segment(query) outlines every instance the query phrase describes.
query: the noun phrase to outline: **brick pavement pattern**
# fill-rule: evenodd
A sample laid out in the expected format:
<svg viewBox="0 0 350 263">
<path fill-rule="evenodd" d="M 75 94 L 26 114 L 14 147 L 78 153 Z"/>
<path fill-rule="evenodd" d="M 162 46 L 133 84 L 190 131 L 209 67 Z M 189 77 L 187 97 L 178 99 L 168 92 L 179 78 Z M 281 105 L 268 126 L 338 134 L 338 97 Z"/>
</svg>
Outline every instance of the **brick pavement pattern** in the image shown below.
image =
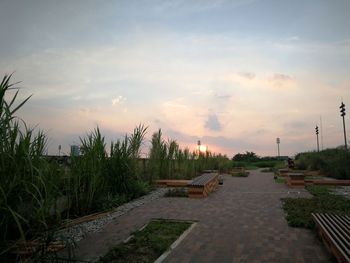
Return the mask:
<svg viewBox="0 0 350 263">
<path fill-rule="evenodd" d="M 258 170 L 250 172 L 247 178 L 234 178 L 228 175 L 224 175 L 224 183 L 217 191 L 206 198 L 202 199 L 174 198 L 160 198 L 152 202 L 136 208 L 107 225 L 101 232 L 89 234 L 85 239 L 79 242 L 75 257 L 80 260 L 94 261 L 105 254 L 112 246 L 121 242 L 127 238 L 131 232 L 135 231 L 154 218 L 190 220 L 195 220 L 199 222 L 180 244 L 169 255 L 164 261 L 168 263 L 205 262 L 229 263 L 242 262 L 252 263 L 259 262 L 332 262 L 332 258 L 314 233 L 310 230 L 288 227 L 282 207 L 281 198 L 286 197 L 304 197 L 311 196 L 304 190 L 291 190 L 284 185 L 275 183 L 271 173 L 263 173 Z"/>
</svg>

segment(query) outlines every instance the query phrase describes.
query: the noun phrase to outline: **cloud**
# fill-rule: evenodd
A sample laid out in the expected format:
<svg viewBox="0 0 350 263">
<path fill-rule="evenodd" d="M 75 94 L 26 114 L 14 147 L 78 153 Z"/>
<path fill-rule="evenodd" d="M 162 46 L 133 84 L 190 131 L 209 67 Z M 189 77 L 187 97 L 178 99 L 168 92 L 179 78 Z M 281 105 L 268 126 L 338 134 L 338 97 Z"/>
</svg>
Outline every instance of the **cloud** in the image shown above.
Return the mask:
<svg viewBox="0 0 350 263">
<path fill-rule="evenodd" d="M 238 75 L 244 78 L 251 80 L 255 78 L 257 76 L 253 73 L 249 72 L 239 72 Z"/>
<path fill-rule="evenodd" d="M 290 129 L 296 131 L 294 130 L 306 129 L 307 129 L 307 128 L 312 126 L 313 125 L 304 121 L 292 121 L 294 122 L 289 122 L 285 124 L 284 125 L 287 130 L 289 130 Z"/>
<path fill-rule="evenodd" d="M 123 104 L 126 100 L 126 98 L 122 96 L 119 96 L 112 99 L 112 105 L 114 106 L 119 104 Z"/>
<path fill-rule="evenodd" d="M 299 41 L 300 39 L 300 37 L 298 36 L 293 36 L 289 37 L 285 40 L 290 41 Z"/>
<path fill-rule="evenodd" d="M 204 126 L 206 128 L 212 131 L 220 131 L 222 130 L 222 126 L 219 121 L 219 120 L 216 114 L 211 113 L 211 114 L 208 115 L 208 118 Z"/>
<path fill-rule="evenodd" d="M 226 99 L 226 100 L 231 98 L 232 96 L 233 95 L 225 94 L 217 94 L 217 92 L 214 96 L 216 97 L 214 98 L 222 99 Z"/>
<path fill-rule="evenodd" d="M 273 86 L 278 88 L 283 87 L 284 87 L 288 86 L 294 82 L 294 81 L 293 77 L 290 76 L 285 74 L 275 73 L 273 76 L 268 79 L 268 80 Z"/>
<path fill-rule="evenodd" d="M 182 14 L 191 14 L 201 12 L 208 12 L 208 11 L 212 12 L 216 10 L 219 10 L 225 6 L 231 8 L 237 8 L 250 5 L 258 0 L 234 0 L 236 1 L 218 0 L 214 1 L 210 0 L 202 0 L 198 1 L 194 0 L 190 1 L 180 0 L 170 0 L 166 1 L 162 0 L 157 2 L 157 6 L 154 9 L 157 14 L 165 14 L 169 15 Z M 148 3 L 147 1 L 144 2 Z"/>
<path fill-rule="evenodd" d="M 271 78 L 270 80 L 273 81 L 288 81 L 293 80 L 291 79 L 293 78 L 288 75 L 275 73 Z"/>
<path fill-rule="evenodd" d="M 208 28 L 190 13 L 197 15 L 202 11 L 211 11 L 219 1 L 180 1 L 158 1 L 164 4 L 158 18 L 148 9 L 157 9 L 158 5 L 143 2 L 146 9 L 138 7 L 136 2 L 125 4 L 123 8 L 103 8 L 103 11 L 84 7 L 83 17 L 70 16 L 80 22 L 70 27 L 63 26 L 75 22 L 70 19 L 62 25 L 60 34 L 43 26 L 35 29 L 35 34 L 30 30 L 17 41 L 11 37 L 9 43 L 23 43 L 23 53 L 15 49 L 16 56 L 0 60 L 0 72 L 16 72 L 15 77 L 22 81 L 26 88 L 23 92 L 35 94 L 21 114 L 29 123 L 38 124 L 45 130 L 55 131 L 54 136 L 61 134 L 56 143 L 64 144 L 64 134 L 82 134 L 98 125 L 102 128 L 112 131 L 131 131 L 139 121 L 150 126 L 150 131 L 161 128 L 165 131 L 173 128 L 182 134 L 173 134 L 172 138 L 192 145 L 199 139 L 217 152 L 258 151 L 262 154 L 275 154 L 275 137 L 280 136 L 287 152 L 286 142 L 290 141 L 289 152 L 312 148 L 314 140 L 313 125 L 321 113 L 324 121 L 325 141 L 329 146 L 341 144 L 342 128 L 338 116 L 339 97 L 344 96 L 344 102 L 350 101 L 348 89 L 350 82 L 348 74 L 350 42 L 348 36 L 329 42 L 310 41 L 300 33 L 300 39 L 293 35 L 269 36 L 231 30 L 221 32 L 223 24 L 212 24 L 212 19 L 206 20 L 216 31 L 199 31 L 197 26 Z M 55 38 L 41 42 L 34 51 L 27 47 L 27 43 L 38 43 L 32 39 L 45 32 Z M 106 15 L 105 9 L 120 10 L 120 15 Z M 312 125 L 303 127 L 300 123 L 292 123 L 301 120 Z M 85 9 L 89 9 L 95 19 L 86 14 Z M 104 20 L 107 24 L 96 23 L 92 26 L 91 21 L 98 22 Z M 179 17 L 183 22 L 178 28 L 171 26 L 180 23 Z M 124 19 L 137 16 L 140 20 Z M 28 30 L 25 24 L 20 23 L 21 28 Z M 67 33 L 80 31 L 84 30 L 83 34 Z M 241 2 L 251 2 L 238 0 L 226 3 Z M 248 23 L 245 16 L 243 22 Z"/>
</svg>

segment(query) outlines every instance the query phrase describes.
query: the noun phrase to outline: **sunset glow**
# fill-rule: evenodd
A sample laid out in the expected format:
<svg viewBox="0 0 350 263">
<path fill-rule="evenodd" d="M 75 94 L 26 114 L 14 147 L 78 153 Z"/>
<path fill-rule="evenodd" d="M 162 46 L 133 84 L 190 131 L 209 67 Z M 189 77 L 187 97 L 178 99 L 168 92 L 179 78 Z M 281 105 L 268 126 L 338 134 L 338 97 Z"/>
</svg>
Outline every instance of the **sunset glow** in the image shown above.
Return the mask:
<svg viewBox="0 0 350 263">
<path fill-rule="evenodd" d="M 32 126 L 37 126 L 47 132 L 49 138 L 48 151 L 52 154 L 58 154 L 58 145 L 62 145 L 62 153 L 69 153 L 70 145 L 79 143 L 79 138 L 98 125 L 108 141 L 120 138 L 141 122 L 148 127 L 146 147 L 153 133 L 161 128 L 165 137 L 177 140 L 181 146 L 192 148 L 198 139 L 210 146 L 210 151 L 226 154 L 231 157 L 238 152 L 253 151 L 260 155 L 277 155 L 276 137 L 281 137 L 281 155 L 293 155 L 299 152 L 314 150 L 316 146 L 314 130 L 315 124 L 321 127 L 322 148 L 335 147 L 343 143 L 342 124 L 338 109 L 342 98 L 346 105 L 350 105 L 350 2 L 345 0 L 333 1 L 263 1 L 255 0 L 219 1 L 104 1 L 100 3 L 92 1 L 0 1 L 0 32 L 3 37 L 0 49 L 0 75 L 14 72 L 13 81 L 21 81 L 20 98 L 33 94 L 32 98 L 18 114 Z"/>
<path fill-rule="evenodd" d="M 199 151 L 202 153 L 206 153 L 207 151 L 207 146 L 203 145 L 200 145 L 199 147 Z"/>
</svg>

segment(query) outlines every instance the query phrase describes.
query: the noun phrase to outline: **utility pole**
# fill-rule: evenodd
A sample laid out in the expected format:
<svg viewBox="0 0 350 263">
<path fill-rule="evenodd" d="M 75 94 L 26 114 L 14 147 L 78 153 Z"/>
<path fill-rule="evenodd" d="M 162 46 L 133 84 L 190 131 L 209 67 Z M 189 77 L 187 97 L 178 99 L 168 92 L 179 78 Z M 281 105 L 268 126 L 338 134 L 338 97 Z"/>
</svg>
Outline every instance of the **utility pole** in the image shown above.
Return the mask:
<svg viewBox="0 0 350 263">
<path fill-rule="evenodd" d="M 317 140 L 317 152 L 319 152 L 319 129 L 317 125 L 316 126 L 315 128 Z"/>
<path fill-rule="evenodd" d="M 344 138 L 345 144 L 345 149 L 347 149 L 347 142 L 346 135 L 345 120 L 345 114 L 346 116 L 345 109 L 345 103 L 344 105 L 343 100 L 341 103 L 340 110 L 343 121 Z"/>
<path fill-rule="evenodd" d="M 278 158 L 280 158 L 280 150 L 279 146 L 280 142 L 280 138 L 276 138 L 276 140 L 278 151 Z"/>
<path fill-rule="evenodd" d="M 324 148 L 323 137 L 323 127 L 322 116 L 320 116 L 320 128 L 321 142 L 321 150 L 325 149 Z"/>
</svg>

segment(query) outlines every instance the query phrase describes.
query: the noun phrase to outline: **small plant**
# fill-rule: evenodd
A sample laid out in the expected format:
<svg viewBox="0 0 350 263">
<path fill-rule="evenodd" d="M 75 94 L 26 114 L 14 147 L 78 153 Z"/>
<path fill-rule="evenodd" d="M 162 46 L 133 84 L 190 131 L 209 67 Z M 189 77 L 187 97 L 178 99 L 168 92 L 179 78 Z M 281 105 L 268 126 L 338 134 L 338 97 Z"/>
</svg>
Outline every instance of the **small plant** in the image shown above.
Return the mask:
<svg viewBox="0 0 350 263">
<path fill-rule="evenodd" d="M 186 188 L 177 188 L 173 189 L 170 189 L 166 192 L 164 196 L 167 197 L 188 197 L 188 193 Z"/>
<path fill-rule="evenodd" d="M 186 222 L 181 222 L 162 220 L 156 220 L 150 222 L 144 229 L 133 233 L 133 237 L 126 243 L 120 244 L 113 248 L 103 257 L 97 263 L 112 262 L 128 262 L 132 263 L 145 262 L 153 262 L 163 253 L 168 249 L 171 245 L 192 223 Z"/>
<path fill-rule="evenodd" d="M 282 183 L 280 184 L 286 183 L 286 178 L 282 177 L 277 177 L 274 179 L 275 183 Z"/>
<path fill-rule="evenodd" d="M 232 173 L 232 175 L 231 173 L 232 177 L 248 177 L 249 173 L 250 172 L 240 172 L 236 173 Z"/>
<path fill-rule="evenodd" d="M 314 185 L 316 186 L 307 186 L 306 188 L 313 196 L 317 197 L 321 197 L 325 198 L 331 195 L 332 194 L 332 190 L 336 187 L 332 186 L 320 186 Z"/>
<path fill-rule="evenodd" d="M 342 196 L 335 195 L 330 192 L 332 188 L 323 186 L 310 186 L 306 188 L 313 194 L 314 198 L 288 198 L 282 199 L 284 209 L 287 213 L 286 219 L 287 219 L 289 225 L 295 227 L 314 228 L 314 223 L 311 216 L 311 213 L 328 213 L 343 214 L 350 215 L 350 201 Z"/>
</svg>

